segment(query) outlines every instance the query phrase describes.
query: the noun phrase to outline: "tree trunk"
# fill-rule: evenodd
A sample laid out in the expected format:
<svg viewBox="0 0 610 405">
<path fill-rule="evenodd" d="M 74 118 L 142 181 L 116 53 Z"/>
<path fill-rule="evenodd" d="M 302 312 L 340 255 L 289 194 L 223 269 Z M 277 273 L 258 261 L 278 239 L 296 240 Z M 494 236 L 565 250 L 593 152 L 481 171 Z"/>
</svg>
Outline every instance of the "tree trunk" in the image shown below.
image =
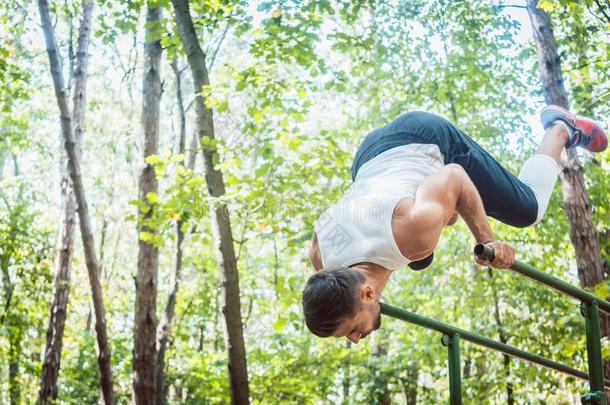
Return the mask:
<svg viewBox="0 0 610 405">
<path fill-rule="evenodd" d="M 114 404 L 114 396 L 112 384 L 112 374 L 110 360 L 110 350 L 108 344 L 102 289 L 99 279 L 98 266 L 86 199 L 82 179 L 79 156 L 72 126 L 72 118 L 69 111 L 66 93 L 57 50 L 54 31 L 51 21 L 47 0 L 37 0 L 41 17 L 41 24 L 43 29 L 57 101 L 60 114 L 61 130 L 67 155 L 70 175 L 73 185 L 78 208 L 79 222 L 86 262 L 91 288 L 96 321 L 95 327 L 99 352 L 98 357 L 98 362 L 100 370 L 100 383 L 105 403 Z"/>
<path fill-rule="evenodd" d="M 179 132 L 179 137 L 178 154 L 184 154 L 186 149 L 186 115 L 184 107 L 182 92 L 182 73 L 183 69 L 179 69 L 176 59 L 171 62 L 172 71 L 173 70 L 176 81 L 176 105 L 178 109 L 180 127 Z M 190 160 L 187 164 L 187 168 L 193 169 L 193 164 Z"/>
<path fill-rule="evenodd" d="M 419 370 L 418 366 L 415 364 L 409 364 L 407 367 L 407 380 L 405 384 L 405 391 L 406 401 L 407 405 L 416 405 L 417 403 L 418 384 Z"/>
<path fill-rule="evenodd" d="M 575 249 L 579 279 L 582 287 L 592 287 L 603 281 L 603 274 L 598 242 L 594 230 L 592 220 L 591 207 L 584 183 L 582 168 L 579 163 L 574 150 L 570 149 L 562 161 L 561 179 L 565 208 L 570 224 L 570 237 Z M 534 36 L 538 50 L 540 69 L 544 87 L 545 101 L 549 104 L 556 104 L 568 109 L 567 95 L 564 88 L 560 61 L 549 17 L 544 11 L 536 8 L 537 0 L 528 0 L 528 8 L 534 30 Z"/>
<path fill-rule="evenodd" d="M 159 327 L 157 339 L 158 354 L 156 368 L 157 366 L 157 404 L 166 405 L 166 396 L 167 392 L 165 380 L 165 353 L 167 348 L 169 337 L 171 323 L 175 314 L 175 307 L 177 294 L 179 286 L 182 263 L 182 245 L 184 238 L 184 232 L 181 230 L 182 222 L 178 221 L 176 225 L 177 238 L 176 245 L 176 256 L 175 269 L 173 277 L 172 285 L 166 306 L 164 316 Z"/>
<path fill-rule="evenodd" d="M 21 389 L 22 383 L 20 380 L 20 361 L 22 333 L 18 332 L 9 337 L 9 354 L 8 358 L 9 370 L 9 405 L 17 405 L 21 404 Z M 11 319 L 8 327 L 13 326 L 17 329 L 23 326 L 21 325 L 9 325 L 14 322 L 15 321 Z"/>
<path fill-rule="evenodd" d="M 399 377 L 399 381 L 400 381 L 403 387 L 403 392 L 405 396 L 406 405 L 416 405 L 417 403 L 418 382 L 419 374 L 419 368 L 415 363 L 409 362 L 406 367 L 406 377 Z"/>
<path fill-rule="evenodd" d="M 594 87 L 591 81 L 590 62 L 587 57 L 586 51 L 587 47 L 587 43 L 583 36 L 578 35 L 576 41 L 579 65 L 583 67 L 577 72 L 576 80 L 583 88 L 577 93 L 582 95 L 593 94 Z M 608 228 L 606 231 L 600 230 L 600 232 L 596 232 L 597 240 L 601 241 L 600 252 L 600 258 L 602 267 L 603 279 L 609 278 L 610 261 L 604 259 L 603 255 L 604 249 L 604 241 L 610 241 L 608 233 Z M 589 109 L 593 107 L 591 100 L 585 97 L 580 97 L 574 96 L 573 98 L 576 105 L 576 109 L 584 113 Z M 607 336 L 610 336 L 610 317 L 602 312 L 600 315 L 602 333 Z M 604 361 L 604 376 L 610 376 L 610 361 Z M 610 392 L 607 395 L 607 402 L 610 403 Z"/>
<path fill-rule="evenodd" d="M 156 343 L 156 330 L 157 326 L 156 307 L 158 260 L 158 247 L 139 239 L 138 267 L 136 278 L 136 298 L 133 361 L 133 387 L 135 403 L 144 405 L 156 403 L 156 364 L 157 360 Z M 162 51 L 158 34 L 162 11 L 160 7 L 151 5 L 149 0 L 146 19 L 146 36 L 144 51 L 143 105 L 142 116 L 144 131 L 144 158 L 158 153 L 159 127 L 159 114 L 161 94 L 160 65 Z M 152 165 L 145 163 L 139 178 L 140 200 L 147 201 L 147 193 L 158 193 L 158 182 Z M 153 206 L 143 216 L 144 220 L 152 218 L 155 207 Z M 156 230 L 147 226 L 140 225 L 140 231 L 156 233 Z"/>
<path fill-rule="evenodd" d="M 198 145 L 198 140 L 197 133 L 198 132 L 194 131 L 189 148 L 189 150 L 187 162 L 188 167 L 192 167 L 194 169 L 196 162 L 197 153 Z"/>
<path fill-rule="evenodd" d="M 350 358 L 348 357 L 343 365 L 343 378 L 342 382 L 343 400 L 343 404 L 349 404 L 351 379 L 350 368 Z M 345 348 L 349 350 L 351 346 L 351 342 L 346 340 L 345 344 Z"/>
<path fill-rule="evenodd" d="M 218 202 L 213 208 L 212 217 L 212 227 L 216 244 L 216 254 L 221 270 L 221 279 L 223 295 L 223 312 L 226 324 L 226 335 L 229 360 L 228 364 L 229 370 L 232 402 L 238 404 L 249 404 L 249 391 L 245 347 L 243 337 L 243 327 L 241 317 L 239 287 L 239 280 L 229 212 L 226 204 Z M 187 55 L 193 78 L 196 97 L 195 103 L 197 120 L 197 129 L 200 142 L 204 136 L 214 140 L 214 132 L 212 111 L 204 105 L 204 100 L 200 94 L 203 87 L 209 85 L 209 78 L 204 54 L 199 44 L 190 14 L 187 0 L 172 0 L 175 12 L 175 19 L 179 32 L 180 38 Z M 202 143 L 206 181 L 209 194 L 213 197 L 218 198 L 225 194 L 225 187 L 222 173 L 213 166 L 218 160 L 218 154 L 214 143 Z"/>
<path fill-rule="evenodd" d="M 9 269 L 10 256 L 4 254 L 0 265 L 0 270 L 2 274 L 3 298 L 4 298 L 2 315 L 0 318 L 0 325 L 15 333 L 9 333 L 8 364 L 8 390 L 9 404 L 19 404 L 21 401 L 21 386 L 20 375 L 19 358 L 21 351 L 21 345 L 23 328 L 21 322 L 18 318 L 18 311 L 11 310 L 12 301 L 15 285 L 10 278 Z"/>
<path fill-rule="evenodd" d="M 165 353 L 167 348 L 171 324 L 175 314 L 176 299 L 181 278 L 182 262 L 182 244 L 185 236 L 182 228 L 183 222 L 178 220 L 176 226 L 176 232 L 177 236 L 176 245 L 176 258 L 174 272 L 172 279 L 172 283 L 166 306 L 164 315 L 157 332 L 157 346 L 158 350 L 157 363 L 157 404 L 166 404 L 167 392 L 165 381 Z M 185 151 L 186 127 L 186 120 L 182 96 L 181 77 L 181 73 L 174 60 L 171 65 L 176 78 L 177 98 L 177 104 L 180 120 L 179 153 L 182 155 Z M 188 168 L 193 170 L 193 166 Z"/>
<path fill-rule="evenodd" d="M 71 261 L 73 249 L 73 238 L 76 213 L 76 204 L 73 186 L 67 174 L 63 181 L 63 208 L 64 206 L 62 233 L 56 259 L 57 268 L 54 285 L 55 290 L 48 323 L 46 347 L 44 354 L 39 399 L 40 404 L 46 404 L 57 399 L 57 381 L 59 372 L 63 339 L 63 334 L 67 312 L 67 306 L 70 286 Z M 82 5 L 81 20 L 79 29 L 76 62 L 76 68 L 74 72 L 73 117 L 75 126 L 74 130 L 79 156 L 84 122 L 84 114 L 86 102 L 86 87 L 88 60 L 88 49 L 90 38 L 93 1 L 85 1 Z"/>
<path fill-rule="evenodd" d="M 592 220 L 591 206 L 585 186 L 582 168 L 578 162 L 576 152 L 571 148 L 562 158 L 560 175 L 565 209 L 569 220 L 570 228 L 570 238 L 575 249 L 579 281 L 582 287 L 594 287 L 605 279 L 599 247 Z M 568 98 L 564 87 L 560 59 L 549 15 L 537 8 L 538 0 L 528 0 L 528 11 L 533 28 L 534 37 L 537 47 L 541 76 L 544 88 L 545 100 L 548 104 L 555 104 L 568 109 Z M 602 314 L 602 334 L 609 336 L 610 323 L 607 315 Z M 606 360 L 604 367 L 608 371 L 609 365 Z"/>
<path fill-rule="evenodd" d="M 373 371 L 373 382 L 372 380 L 373 391 L 370 398 L 372 403 L 382 405 L 390 405 L 392 402 L 391 393 L 388 386 L 388 376 L 383 370 L 379 369 L 379 365 L 384 363 L 387 358 L 387 348 L 378 342 L 372 350 L 371 367 Z"/>
<path fill-rule="evenodd" d="M 70 285 L 71 259 L 73 248 L 73 239 L 76 211 L 76 204 L 70 180 L 65 177 L 63 194 L 64 206 L 62 233 L 59 243 L 56 261 L 57 268 L 54 285 L 54 296 L 50 310 L 46 341 L 46 347 L 43 360 L 39 398 L 40 404 L 48 404 L 57 399 L 57 381 L 60 367 L 61 353 L 63 341 L 63 334 L 67 312 L 67 308 Z"/>
</svg>

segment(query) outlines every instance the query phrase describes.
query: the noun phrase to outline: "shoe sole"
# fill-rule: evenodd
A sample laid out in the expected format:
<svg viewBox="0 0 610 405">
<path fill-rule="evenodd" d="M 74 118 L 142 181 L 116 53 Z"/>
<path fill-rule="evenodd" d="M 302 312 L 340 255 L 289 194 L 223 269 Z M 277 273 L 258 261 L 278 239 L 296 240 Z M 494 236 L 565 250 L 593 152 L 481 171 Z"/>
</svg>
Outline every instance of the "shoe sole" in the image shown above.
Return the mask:
<svg viewBox="0 0 610 405">
<path fill-rule="evenodd" d="M 579 129 L 576 124 L 576 120 L 585 120 L 590 121 L 595 125 L 590 136 L 594 139 L 600 137 L 606 140 L 600 145 L 596 145 L 597 147 L 593 149 L 589 149 L 589 146 L 583 148 L 589 151 L 597 153 L 604 151 L 607 147 L 607 134 L 599 125 L 596 121 L 590 118 L 576 115 L 561 106 L 555 105 L 547 105 L 541 110 L 540 117 L 545 129 L 552 125 L 553 121 L 560 119 L 564 120 L 568 119 L 572 122 L 566 122 L 575 129 Z M 549 117 L 545 121 L 545 117 L 549 114 L 554 114 Z M 545 126 L 545 122 L 548 124 Z"/>
<path fill-rule="evenodd" d="M 568 123 L 570 126 L 574 126 L 574 122 L 576 117 L 573 113 L 566 109 L 560 106 L 556 105 L 547 105 L 541 110 L 540 117 L 542 122 L 545 129 L 552 125 L 553 121 L 559 119 L 563 119 L 568 118 L 572 121 Z M 550 113 L 554 113 L 550 119 L 543 118 Z"/>
</svg>

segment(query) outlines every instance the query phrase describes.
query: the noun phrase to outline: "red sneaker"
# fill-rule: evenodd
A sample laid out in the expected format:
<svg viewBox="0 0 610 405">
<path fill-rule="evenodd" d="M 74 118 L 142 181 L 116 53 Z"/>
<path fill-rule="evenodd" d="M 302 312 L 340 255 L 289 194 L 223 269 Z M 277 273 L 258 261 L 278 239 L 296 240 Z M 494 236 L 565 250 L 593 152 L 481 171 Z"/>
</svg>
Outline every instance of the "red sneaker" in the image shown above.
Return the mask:
<svg viewBox="0 0 610 405">
<path fill-rule="evenodd" d="M 543 126 L 545 129 L 551 126 L 558 120 L 564 122 L 571 129 L 569 139 L 565 146 L 566 148 L 570 148 L 578 146 L 582 147 L 592 152 L 600 152 L 606 150 L 608 143 L 607 136 L 605 132 L 596 122 L 589 118 L 575 115 L 569 111 L 557 105 L 547 105 L 542 110 L 540 115 Z"/>
</svg>

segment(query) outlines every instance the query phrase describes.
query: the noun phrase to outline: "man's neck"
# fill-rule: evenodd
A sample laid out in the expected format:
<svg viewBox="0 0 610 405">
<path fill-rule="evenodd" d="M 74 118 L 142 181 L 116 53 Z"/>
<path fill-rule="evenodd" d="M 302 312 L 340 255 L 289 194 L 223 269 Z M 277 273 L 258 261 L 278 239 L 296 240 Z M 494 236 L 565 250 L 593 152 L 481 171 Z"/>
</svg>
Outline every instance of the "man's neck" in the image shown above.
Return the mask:
<svg viewBox="0 0 610 405">
<path fill-rule="evenodd" d="M 366 262 L 368 263 L 361 263 L 352 267 L 359 270 L 360 270 L 366 278 L 366 282 L 370 285 L 377 296 L 378 300 L 380 296 L 392 273 L 393 272 L 384 267 L 376 264 Z"/>
</svg>

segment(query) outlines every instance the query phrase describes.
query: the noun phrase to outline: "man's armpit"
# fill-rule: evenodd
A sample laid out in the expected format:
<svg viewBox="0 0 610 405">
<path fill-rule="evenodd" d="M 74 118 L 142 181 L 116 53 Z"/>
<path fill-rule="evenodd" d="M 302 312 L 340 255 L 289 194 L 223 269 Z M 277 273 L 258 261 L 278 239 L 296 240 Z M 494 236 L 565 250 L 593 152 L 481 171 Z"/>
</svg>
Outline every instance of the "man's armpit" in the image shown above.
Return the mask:
<svg viewBox="0 0 610 405">
<path fill-rule="evenodd" d="M 315 272 L 322 270 L 323 266 L 319 249 L 318 245 L 317 236 L 315 232 L 313 232 L 312 240 L 309 252 L 309 257 L 312 264 Z"/>
</svg>

